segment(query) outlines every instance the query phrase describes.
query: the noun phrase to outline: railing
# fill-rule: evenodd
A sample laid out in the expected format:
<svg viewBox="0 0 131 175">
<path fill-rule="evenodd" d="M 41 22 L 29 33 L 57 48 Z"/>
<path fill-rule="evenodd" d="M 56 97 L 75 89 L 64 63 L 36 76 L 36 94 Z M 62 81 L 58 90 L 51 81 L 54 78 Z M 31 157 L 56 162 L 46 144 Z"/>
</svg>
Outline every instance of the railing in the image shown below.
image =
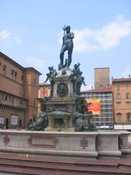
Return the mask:
<svg viewBox="0 0 131 175">
<path fill-rule="evenodd" d="M 12 103 L 7 101 L 1 100 L 0 103 L 0 105 L 11 106 L 9 107 L 19 108 L 26 109 L 27 107 L 26 108 L 26 103 L 24 104 L 16 103 Z"/>
</svg>

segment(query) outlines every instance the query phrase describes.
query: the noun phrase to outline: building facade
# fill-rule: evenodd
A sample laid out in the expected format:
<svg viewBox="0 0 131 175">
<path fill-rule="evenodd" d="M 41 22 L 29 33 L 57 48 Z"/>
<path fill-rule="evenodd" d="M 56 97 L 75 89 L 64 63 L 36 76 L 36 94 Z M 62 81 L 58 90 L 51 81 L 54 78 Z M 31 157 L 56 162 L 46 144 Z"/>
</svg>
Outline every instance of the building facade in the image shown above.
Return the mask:
<svg viewBox="0 0 131 175">
<path fill-rule="evenodd" d="M 92 120 L 96 127 L 97 128 L 105 128 L 109 129 L 113 128 L 113 113 L 112 96 L 112 88 L 110 87 L 111 88 L 106 88 L 102 89 L 102 88 L 98 90 L 99 89 L 90 90 L 85 92 L 81 92 L 81 96 L 84 97 L 85 97 L 86 101 L 89 102 L 89 105 L 90 109 L 94 110 L 89 112 L 92 112 Z M 93 106 L 97 109 L 93 109 L 90 106 Z M 96 104 L 96 100 L 97 102 L 97 107 Z M 90 104 L 91 103 L 93 103 L 95 104 Z M 98 105 L 99 102 L 99 107 Z"/>
<path fill-rule="evenodd" d="M 112 82 L 113 94 L 114 110 L 114 117 L 115 127 L 118 128 L 122 129 L 124 125 L 128 125 L 129 126 L 125 128 L 131 130 L 131 77 L 128 78 L 113 79 Z"/>
<path fill-rule="evenodd" d="M 94 69 L 95 73 L 95 80 L 94 85 L 95 89 L 105 88 L 110 86 L 110 69 L 107 67 L 103 67 L 105 68 L 96 68 Z"/>
<path fill-rule="evenodd" d="M 44 100 L 45 97 L 49 97 L 51 92 L 51 88 L 50 84 L 39 84 L 38 97 L 38 106 L 37 110 L 38 108 L 38 113 L 44 111 L 45 111 Z"/>
<path fill-rule="evenodd" d="M 28 122 L 29 118 L 31 118 L 35 116 L 37 112 L 37 101 L 39 82 L 39 77 L 40 73 L 38 71 L 31 67 L 29 68 L 25 68 L 6 55 L 1 52 L 0 53 L 0 127 L 7 128 L 21 128 L 25 127 Z"/>
</svg>

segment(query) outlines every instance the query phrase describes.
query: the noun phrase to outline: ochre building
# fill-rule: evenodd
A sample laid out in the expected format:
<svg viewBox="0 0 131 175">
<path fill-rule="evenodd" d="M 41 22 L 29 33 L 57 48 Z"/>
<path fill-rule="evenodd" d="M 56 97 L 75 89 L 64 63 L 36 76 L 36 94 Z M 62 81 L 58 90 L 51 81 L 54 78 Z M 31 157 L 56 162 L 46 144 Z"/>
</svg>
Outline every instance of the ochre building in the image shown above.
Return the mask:
<svg viewBox="0 0 131 175">
<path fill-rule="evenodd" d="M 39 80 L 39 76 L 42 74 L 32 67 L 29 67 L 25 68 L 6 55 L 1 52 L 0 53 L 0 127 L 3 128 L 25 128 L 30 118 L 34 118 L 37 114 L 37 100 L 38 94 Z"/>
<path fill-rule="evenodd" d="M 130 76 L 127 78 L 113 79 L 112 82 L 113 95 L 114 109 L 114 116 L 115 124 L 123 124 L 128 125 L 126 124 L 131 124 L 131 78 Z"/>
<path fill-rule="evenodd" d="M 50 96 L 51 88 L 50 84 L 46 84 L 42 83 L 44 84 L 39 84 L 38 97 L 38 113 L 43 112 L 46 110 L 44 104 L 45 101 L 44 101 L 46 97 L 49 97 Z"/>
</svg>

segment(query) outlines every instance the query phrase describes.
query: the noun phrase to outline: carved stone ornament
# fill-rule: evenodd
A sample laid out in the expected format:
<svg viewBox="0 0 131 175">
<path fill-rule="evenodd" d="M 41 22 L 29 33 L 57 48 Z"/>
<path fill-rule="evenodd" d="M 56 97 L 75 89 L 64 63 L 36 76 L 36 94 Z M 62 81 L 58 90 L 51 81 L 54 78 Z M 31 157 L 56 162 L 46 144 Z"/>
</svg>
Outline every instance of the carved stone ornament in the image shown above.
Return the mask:
<svg viewBox="0 0 131 175">
<path fill-rule="evenodd" d="M 67 84 L 63 83 L 59 83 L 57 87 L 57 95 L 61 97 L 67 96 L 68 94 L 68 89 Z"/>
</svg>

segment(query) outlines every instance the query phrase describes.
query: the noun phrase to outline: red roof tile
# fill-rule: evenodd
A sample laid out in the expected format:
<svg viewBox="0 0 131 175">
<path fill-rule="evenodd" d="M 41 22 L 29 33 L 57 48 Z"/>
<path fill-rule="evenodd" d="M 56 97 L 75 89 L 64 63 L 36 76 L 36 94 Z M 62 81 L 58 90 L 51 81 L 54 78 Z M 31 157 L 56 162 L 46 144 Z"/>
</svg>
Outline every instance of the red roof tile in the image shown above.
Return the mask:
<svg viewBox="0 0 131 175">
<path fill-rule="evenodd" d="M 112 86 L 109 86 L 111 87 L 97 89 L 93 89 L 86 91 L 80 92 L 82 93 L 86 93 L 90 92 L 94 93 L 92 92 L 97 93 L 99 93 L 112 92 Z"/>
<path fill-rule="evenodd" d="M 113 79 L 112 80 L 113 83 L 120 82 L 131 82 L 131 77 L 127 78 L 123 78 Z"/>
</svg>

